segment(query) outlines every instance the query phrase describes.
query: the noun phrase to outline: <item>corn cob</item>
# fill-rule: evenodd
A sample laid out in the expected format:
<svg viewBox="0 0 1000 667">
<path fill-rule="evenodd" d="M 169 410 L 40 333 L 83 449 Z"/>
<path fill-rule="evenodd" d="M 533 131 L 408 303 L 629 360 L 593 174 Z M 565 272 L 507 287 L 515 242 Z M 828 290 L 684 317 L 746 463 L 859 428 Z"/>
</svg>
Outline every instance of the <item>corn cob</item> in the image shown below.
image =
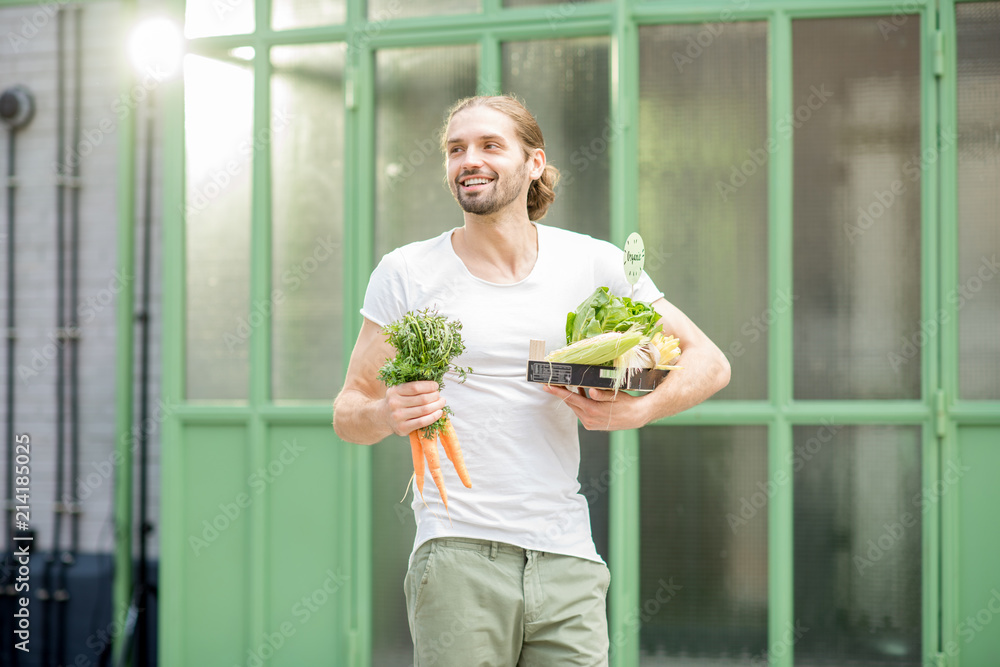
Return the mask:
<svg viewBox="0 0 1000 667">
<path fill-rule="evenodd" d="M 631 332 L 610 332 L 583 339 L 553 352 L 544 357 L 546 361 L 595 365 L 608 364 L 629 350 L 642 342 L 644 336 L 638 331 Z"/>
</svg>

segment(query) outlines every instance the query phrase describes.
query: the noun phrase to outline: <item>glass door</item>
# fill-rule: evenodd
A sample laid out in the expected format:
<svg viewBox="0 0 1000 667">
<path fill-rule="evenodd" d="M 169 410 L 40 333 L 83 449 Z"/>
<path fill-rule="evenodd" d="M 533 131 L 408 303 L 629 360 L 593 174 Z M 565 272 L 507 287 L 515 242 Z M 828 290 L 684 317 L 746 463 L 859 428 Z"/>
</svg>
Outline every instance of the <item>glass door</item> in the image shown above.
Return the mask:
<svg viewBox="0 0 1000 667">
<path fill-rule="evenodd" d="M 732 384 L 703 406 L 643 429 L 640 435 L 640 595 L 634 619 L 639 635 L 638 662 L 642 665 L 922 665 L 924 652 L 924 522 L 930 507 L 918 501 L 924 480 L 924 460 L 937 447 L 927 429 L 933 366 L 921 347 L 900 349 L 918 328 L 936 288 L 932 266 L 923 260 L 935 248 L 926 237 L 924 146 L 933 141 L 922 110 L 933 97 L 933 80 L 923 68 L 925 35 L 922 15 L 839 16 L 833 8 L 823 16 L 769 13 L 763 18 L 690 24 L 642 25 L 639 35 L 639 230 L 657 258 L 650 271 L 672 301 L 693 317 L 731 359 Z"/>
<path fill-rule="evenodd" d="M 161 661 L 180 664 L 206 658 L 233 665 L 270 650 L 269 664 L 305 664 L 319 653 L 356 667 L 411 664 L 402 582 L 414 532 L 410 508 L 397 502 L 411 471 L 398 438 L 369 449 L 339 442 L 330 430 L 330 410 L 360 323 L 360 301 L 374 262 L 393 247 L 439 233 L 462 220 L 443 182 L 437 133 L 450 103 L 472 93 L 514 92 L 536 113 L 563 181 L 546 222 L 621 243 L 632 230 L 644 235 L 648 270 L 662 290 L 722 348 L 733 366 L 731 385 L 703 405 L 632 432 L 582 433 L 581 493 L 588 499 L 597 548 L 612 569 L 609 609 L 612 666 L 986 665 L 1000 650 L 999 546 L 993 510 L 1000 505 L 1000 346 L 999 210 L 1000 2 L 847 3 L 837 0 L 549 2 L 531 1 L 260 0 L 219 13 L 189 2 L 185 94 L 168 94 L 164 228 L 164 402 Z M 305 596 L 327 599 L 300 630 L 295 604 Z M 288 623 L 295 629 L 277 651 L 267 642 Z M 504 415 L 481 415 L 484 431 Z"/>
</svg>

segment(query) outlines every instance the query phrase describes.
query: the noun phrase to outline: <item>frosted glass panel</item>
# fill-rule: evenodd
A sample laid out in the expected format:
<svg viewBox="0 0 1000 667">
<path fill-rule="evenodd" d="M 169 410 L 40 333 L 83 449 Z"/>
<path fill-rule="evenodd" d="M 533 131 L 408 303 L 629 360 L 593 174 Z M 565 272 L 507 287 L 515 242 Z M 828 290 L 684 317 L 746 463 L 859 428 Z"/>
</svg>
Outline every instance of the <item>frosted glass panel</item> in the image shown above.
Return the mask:
<svg viewBox="0 0 1000 667">
<path fill-rule="evenodd" d="M 602 37 L 528 42 L 510 42 L 503 45 L 503 91 L 516 93 L 538 120 L 545 139 L 547 160 L 561 171 L 561 180 L 556 189 L 557 197 L 542 221 L 547 224 L 586 233 L 598 238 L 610 239 L 610 143 L 616 136 L 610 121 L 608 64 L 609 60 L 608 38 Z"/>
<path fill-rule="evenodd" d="M 376 104 L 375 133 L 376 138 L 375 259 L 405 243 L 431 237 L 463 223 L 462 211 L 452 198 L 445 181 L 444 157 L 439 145 L 439 137 L 449 108 L 460 98 L 475 94 L 478 57 L 478 48 L 473 46 L 381 50 L 376 55 Z"/>
<path fill-rule="evenodd" d="M 388 20 L 400 18 L 481 12 L 481 0 L 422 0 L 418 3 L 411 0 L 368 0 L 367 4 L 369 20 L 377 24 Z"/>
<path fill-rule="evenodd" d="M 189 38 L 250 33 L 255 30 L 254 3 L 248 0 L 233 2 L 200 0 L 185 3 L 185 36 Z"/>
<path fill-rule="evenodd" d="M 958 160 L 959 261 L 956 291 L 946 296 L 959 311 L 960 385 L 961 398 L 1000 400 L 1000 275 L 1000 214 L 1000 123 L 1000 2 L 957 4 Z"/>
<path fill-rule="evenodd" d="M 190 55 L 185 58 L 186 205 L 186 394 L 189 399 L 247 399 L 249 376 L 248 354 L 250 334 L 259 315 L 251 317 L 249 298 L 250 271 L 249 254 L 251 203 L 253 84 L 251 68 Z"/>
<path fill-rule="evenodd" d="M 920 19 L 915 15 L 902 22 L 889 17 L 801 20 L 793 22 L 793 115 L 786 119 L 794 133 L 793 264 L 794 336 L 794 394 L 797 399 L 912 399 L 920 397 L 921 341 L 921 205 L 922 172 L 920 137 Z M 894 32 L 879 28 L 887 24 L 899 27 Z"/>
<path fill-rule="evenodd" d="M 646 269 L 665 293 L 666 298 L 690 316 L 727 355 L 733 368 L 731 384 L 715 396 L 722 399 L 765 399 L 767 394 L 768 344 L 769 326 L 776 312 L 791 307 L 790 294 L 768 302 L 767 214 L 768 162 L 771 156 L 768 129 L 767 24 L 736 22 L 717 29 L 711 49 L 703 49 L 697 59 L 688 58 L 689 44 L 710 29 L 703 24 L 640 27 L 639 168 L 639 230 L 646 243 Z"/>
<path fill-rule="evenodd" d="M 341 352 L 343 237 L 343 148 L 344 126 L 343 93 L 344 45 L 278 46 L 270 51 L 273 65 L 271 130 L 273 206 L 272 281 L 272 378 L 274 399 L 332 399 L 341 385 L 343 366 Z"/>
<path fill-rule="evenodd" d="M 921 553 L 923 516 L 938 511 L 937 493 L 921 491 L 921 458 L 920 431 L 918 427 L 862 426 L 843 427 L 833 424 L 794 427 L 794 618 L 809 631 L 802 632 L 795 643 L 795 665 L 835 667 L 847 664 L 867 667 L 894 665 L 921 667 Z"/>
<path fill-rule="evenodd" d="M 762 426 L 714 426 L 706 427 L 644 427 L 640 432 L 640 460 L 625 463 L 640 466 L 641 497 L 640 608 L 626 611 L 626 625 L 639 625 L 640 664 L 646 667 L 701 665 L 721 666 L 762 664 L 767 645 L 768 585 L 767 518 L 768 479 L 767 428 Z"/>
<path fill-rule="evenodd" d="M 503 0 L 503 7 L 519 7 L 553 5 L 559 5 L 546 12 L 546 18 L 551 21 L 571 17 L 576 13 L 576 4 L 586 4 L 596 2 L 606 2 L 609 0 Z"/>
<path fill-rule="evenodd" d="M 272 0 L 272 22 L 275 29 L 285 29 L 345 23 L 346 18 L 346 0 Z"/>
</svg>

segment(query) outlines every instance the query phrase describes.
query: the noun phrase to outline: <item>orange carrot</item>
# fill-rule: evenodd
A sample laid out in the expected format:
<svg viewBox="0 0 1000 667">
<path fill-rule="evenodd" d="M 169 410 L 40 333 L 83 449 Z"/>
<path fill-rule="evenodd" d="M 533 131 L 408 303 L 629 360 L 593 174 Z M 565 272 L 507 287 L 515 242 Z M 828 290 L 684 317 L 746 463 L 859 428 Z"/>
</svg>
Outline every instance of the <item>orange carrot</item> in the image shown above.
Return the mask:
<svg viewBox="0 0 1000 667">
<path fill-rule="evenodd" d="M 471 479 L 464 461 L 463 454 L 454 428 L 450 420 L 446 417 L 444 420 L 444 425 L 440 432 L 440 440 L 448 457 L 453 464 L 462 482 L 468 488 L 472 488 Z"/>
<path fill-rule="evenodd" d="M 448 508 L 447 501 L 447 494 L 445 488 L 443 473 L 440 467 L 440 461 L 437 446 L 437 437 L 433 435 L 427 437 L 425 429 L 420 429 L 420 440 L 427 463 L 428 469 L 439 491 L 447 513 Z"/>
<path fill-rule="evenodd" d="M 413 430 L 409 436 L 415 477 L 418 490 L 423 499 L 424 473 L 424 458 L 423 451 L 418 430 Z"/>
</svg>

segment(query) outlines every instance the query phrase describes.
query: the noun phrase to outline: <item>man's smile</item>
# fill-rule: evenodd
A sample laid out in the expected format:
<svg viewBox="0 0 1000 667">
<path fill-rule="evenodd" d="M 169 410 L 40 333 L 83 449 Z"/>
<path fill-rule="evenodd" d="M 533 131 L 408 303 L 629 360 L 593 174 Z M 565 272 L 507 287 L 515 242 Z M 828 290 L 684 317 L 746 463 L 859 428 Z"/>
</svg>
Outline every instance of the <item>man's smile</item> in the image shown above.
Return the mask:
<svg viewBox="0 0 1000 667">
<path fill-rule="evenodd" d="M 470 192 L 479 191 L 495 179 L 479 174 L 465 176 L 459 179 L 459 184 L 462 188 L 463 191 Z"/>
</svg>

